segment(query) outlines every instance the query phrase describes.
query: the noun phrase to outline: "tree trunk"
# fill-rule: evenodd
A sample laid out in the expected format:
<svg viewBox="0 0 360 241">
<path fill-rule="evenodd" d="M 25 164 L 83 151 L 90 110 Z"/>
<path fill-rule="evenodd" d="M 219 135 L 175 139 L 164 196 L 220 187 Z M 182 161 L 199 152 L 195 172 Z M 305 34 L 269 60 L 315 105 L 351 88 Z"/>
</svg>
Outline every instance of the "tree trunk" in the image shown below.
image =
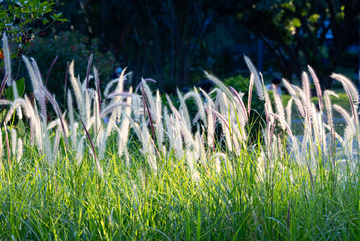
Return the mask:
<svg viewBox="0 0 360 241">
<path fill-rule="evenodd" d="M 333 71 L 332 72 L 331 68 L 325 68 L 320 74 L 319 79 L 322 90 L 330 90 L 332 87 L 332 78 L 331 80 L 330 76 Z"/>
<path fill-rule="evenodd" d="M 280 77 L 285 79 L 290 83 L 294 82 L 292 80 L 293 70 L 293 66 L 289 65 L 287 67 L 283 68 L 281 68 L 281 72 L 282 76 Z"/>
</svg>

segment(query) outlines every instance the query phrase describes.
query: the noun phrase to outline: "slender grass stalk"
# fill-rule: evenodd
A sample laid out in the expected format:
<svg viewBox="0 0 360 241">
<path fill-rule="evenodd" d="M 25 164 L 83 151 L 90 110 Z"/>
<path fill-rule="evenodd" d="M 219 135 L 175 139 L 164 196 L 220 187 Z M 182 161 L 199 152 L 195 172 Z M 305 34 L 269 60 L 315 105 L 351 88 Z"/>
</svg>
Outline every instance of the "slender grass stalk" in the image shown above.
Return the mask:
<svg viewBox="0 0 360 241">
<path fill-rule="evenodd" d="M 91 54 L 89 59 L 88 62 L 86 77 L 86 89 L 90 88 L 89 87 L 89 77 L 91 69 L 91 67 L 93 59 L 93 54 Z"/>
<path fill-rule="evenodd" d="M 61 111 L 54 97 L 48 92 L 46 88 L 42 87 L 42 89 L 45 94 L 50 101 L 54 109 L 54 110 L 58 117 L 60 122 L 63 133 L 63 137 L 65 141 L 66 145 L 68 145 L 67 132 L 65 128 L 65 124 L 62 116 Z"/>
<path fill-rule="evenodd" d="M 4 64 L 5 72 L 5 76 L 9 76 L 7 79 L 7 84 L 8 86 L 12 86 L 13 84 L 13 82 L 11 70 L 11 64 L 10 49 L 8 43 L 8 41 L 6 33 L 3 34 L 3 40 L 2 38 L 3 44 Z M 17 90 L 16 85 L 14 88 L 14 91 Z M 14 95 L 14 97 L 19 97 L 15 95 Z"/>
<path fill-rule="evenodd" d="M 5 85 L 7 82 L 7 80 L 9 76 L 9 74 L 8 74 L 6 75 L 5 75 L 0 87 L 0 99 L 2 96 L 2 94 L 4 90 L 5 86 Z"/>
<path fill-rule="evenodd" d="M 319 80 L 316 74 L 315 75 L 315 71 L 309 66 L 308 65 L 308 69 L 310 73 L 316 88 L 316 90 L 319 100 L 319 105 L 321 111 L 323 109 L 322 92 Z"/>
<path fill-rule="evenodd" d="M 147 96 L 148 97 L 143 87 L 141 88 L 142 90 L 143 97 L 144 113 L 144 117 L 145 115 L 145 106 L 150 120 L 151 132 L 151 136 L 152 134 L 153 139 L 155 139 L 155 131 L 152 118 L 151 114 L 147 100 Z"/>
<path fill-rule="evenodd" d="M 64 84 L 64 100 L 66 101 L 67 86 L 67 81 L 69 73 L 69 63 L 67 62 L 65 77 Z"/>
<path fill-rule="evenodd" d="M 47 85 L 48 79 L 50 75 L 52 69 L 58 58 L 58 54 L 54 59 L 50 66 L 46 76 L 45 83 L 45 88 Z"/>
<path fill-rule="evenodd" d="M 103 172 L 99 162 L 98 162 L 95 148 L 89 133 L 87 129 L 86 128 L 86 127 L 81 119 L 81 118 L 79 119 L 83 127 L 87 137 L 89 141 L 90 142 L 94 157 L 96 167 L 101 177 L 102 175 L 103 177 Z"/>
</svg>

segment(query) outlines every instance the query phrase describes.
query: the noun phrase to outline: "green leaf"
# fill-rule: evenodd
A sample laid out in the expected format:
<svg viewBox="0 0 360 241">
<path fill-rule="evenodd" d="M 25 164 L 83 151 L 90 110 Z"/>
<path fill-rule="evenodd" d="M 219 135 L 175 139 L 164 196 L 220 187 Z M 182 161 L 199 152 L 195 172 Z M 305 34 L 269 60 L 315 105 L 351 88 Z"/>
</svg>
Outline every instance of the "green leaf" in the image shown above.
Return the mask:
<svg viewBox="0 0 360 241">
<path fill-rule="evenodd" d="M 40 5 L 40 1 L 38 0 L 31 0 L 34 2 L 35 6 L 39 6 Z"/>
<path fill-rule="evenodd" d="M 201 240 L 201 216 L 200 205 L 198 201 L 198 208 L 197 206 L 198 210 L 197 225 L 197 240 Z"/>
<path fill-rule="evenodd" d="M 24 0 L 16 0 L 15 3 L 19 5 L 21 7 L 23 7 Z"/>
<path fill-rule="evenodd" d="M 48 22 L 49 24 L 49 19 L 48 21 L 45 17 L 42 22 L 43 25 L 47 24 Z"/>
<path fill-rule="evenodd" d="M 0 113 L 0 120 L 4 120 L 5 117 L 7 113 L 7 110 L 6 109 L 4 110 Z M 359 201 L 359 203 L 360 203 L 360 202 Z"/>
<path fill-rule="evenodd" d="M 312 23 L 317 23 L 320 18 L 320 15 L 318 14 L 314 14 L 310 16 L 308 20 Z"/>
<path fill-rule="evenodd" d="M 66 22 L 66 21 L 69 22 L 69 20 L 65 18 L 60 18 L 62 19 L 57 19 L 57 21 Z"/>
<path fill-rule="evenodd" d="M 20 97 L 24 94 L 25 90 L 25 79 L 23 78 L 16 81 L 16 84 L 19 96 Z M 14 99 L 13 88 L 13 86 L 10 86 L 10 87 L 6 89 L 5 94 L 7 99 L 11 101 L 15 100 Z"/>
<path fill-rule="evenodd" d="M 26 131 L 26 128 L 23 121 L 22 120 L 18 120 L 18 122 L 16 126 L 17 132 L 18 130 L 18 134 L 20 137 L 24 137 L 25 133 L 26 135 L 25 129 Z"/>
<path fill-rule="evenodd" d="M 59 14 L 54 14 L 50 17 L 55 21 L 70 21 L 65 18 L 60 18 L 62 17 L 62 13 L 57 13 Z"/>
<path fill-rule="evenodd" d="M 299 28 L 301 25 L 300 19 L 296 18 L 294 18 L 293 21 L 293 25 L 295 28 Z"/>
</svg>

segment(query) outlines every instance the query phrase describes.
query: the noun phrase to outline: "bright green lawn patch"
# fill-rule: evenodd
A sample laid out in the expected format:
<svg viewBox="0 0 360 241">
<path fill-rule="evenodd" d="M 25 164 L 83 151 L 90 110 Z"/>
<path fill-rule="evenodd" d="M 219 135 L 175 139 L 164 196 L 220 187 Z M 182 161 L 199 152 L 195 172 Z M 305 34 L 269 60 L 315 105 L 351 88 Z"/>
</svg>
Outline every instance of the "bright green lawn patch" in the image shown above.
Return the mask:
<svg viewBox="0 0 360 241">
<path fill-rule="evenodd" d="M 333 89 L 334 92 L 338 94 L 339 98 L 338 98 L 331 96 L 331 100 L 332 104 L 336 104 L 341 106 L 342 107 L 350 113 L 351 113 L 351 108 L 350 103 L 348 97 L 345 92 L 342 88 L 338 88 L 340 89 Z M 335 124 L 335 127 L 337 131 L 341 134 L 343 131 L 345 127 L 344 125 L 344 121 L 338 119 L 343 119 L 342 115 L 338 112 L 334 110 L 333 111 L 333 118 L 338 120 Z M 295 121 L 296 123 L 292 122 L 292 130 L 293 130 L 295 134 L 301 134 L 303 130 L 303 124 Z M 294 102 L 293 101 L 292 108 L 292 120 L 302 120 L 302 118 L 299 113 L 296 107 Z M 290 95 L 282 95 L 281 98 L 284 106 L 285 108 L 288 102 L 291 97 Z M 310 100 L 316 104 L 318 103 L 318 97 L 312 97 Z M 326 112 L 324 109 L 325 115 L 326 118 Z"/>
<path fill-rule="evenodd" d="M 348 97 L 343 89 L 333 89 L 334 92 L 338 94 L 339 98 L 338 98 L 331 96 L 331 100 L 332 104 L 336 104 L 342 106 L 345 110 L 350 111 L 351 111 L 351 108 L 350 103 Z M 301 118 L 299 114 L 296 110 L 296 107 L 293 101 L 292 114 L 292 119 L 299 119 Z M 283 103 L 283 105 L 286 106 L 288 102 L 291 97 L 290 95 L 283 95 L 281 96 Z M 334 111 L 333 112 L 333 118 L 341 118 L 341 116 L 338 112 Z M 316 96 L 317 97 L 312 97 L 311 100 L 313 102 L 316 104 L 318 103 L 318 97 Z"/>
</svg>

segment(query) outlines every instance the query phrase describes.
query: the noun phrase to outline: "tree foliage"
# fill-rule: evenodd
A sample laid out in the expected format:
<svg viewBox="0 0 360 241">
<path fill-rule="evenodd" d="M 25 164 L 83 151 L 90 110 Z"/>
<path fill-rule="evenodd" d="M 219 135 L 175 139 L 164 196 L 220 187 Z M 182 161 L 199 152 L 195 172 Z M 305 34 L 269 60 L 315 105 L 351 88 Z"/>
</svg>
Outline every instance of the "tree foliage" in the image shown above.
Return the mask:
<svg viewBox="0 0 360 241">
<path fill-rule="evenodd" d="M 10 40 L 10 50 L 15 54 L 11 57 L 19 56 L 28 50 L 31 43 L 32 34 L 37 33 L 31 30 L 35 27 L 42 29 L 46 28 L 56 21 L 67 21 L 67 19 L 63 18 L 61 13 L 56 13 L 54 9 L 55 6 L 54 2 L 35 0 L 28 1 L 24 0 L 11 0 L 7 1 L 0 1 L 0 33 L 6 32 Z"/>
<path fill-rule="evenodd" d="M 323 88 L 331 88 L 331 82 L 328 77 L 335 69 L 342 53 L 349 44 L 358 39 L 358 21 L 357 17 L 360 11 L 360 0 L 314 0 L 306 1 L 276 0 L 212 1 L 208 0 L 180 1 L 169 0 L 159 1 L 152 0 L 138 1 L 125 0 L 121 1 L 105 0 L 80 1 L 58 0 L 58 7 L 65 12 L 65 17 L 71 19 L 70 25 L 61 25 L 67 27 L 71 26 L 91 38 L 98 37 L 105 47 L 116 55 L 117 61 L 135 72 L 134 84 L 139 81 L 141 76 L 150 76 L 157 80 L 158 86 L 161 91 L 173 91 L 178 87 L 191 84 L 194 79 L 194 73 L 201 75 L 199 70 L 208 69 L 212 70 L 218 74 L 225 70 L 231 69 L 232 63 L 226 62 L 224 55 L 225 50 L 235 44 L 253 42 L 250 32 L 263 40 L 274 55 L 284 77 L 290 80 L 294 73 L 299 76 L 307 64 L 313 66 L 319 74 Z M 332 33 L 332 39 L 327 38 L 328 32 Z"/>
<path fill-rule="evenodd" d="M 102 86 L 105 85 L 113 70 L 112 66 L 115 64 L 115 57 L 108 51 L 105 52 L 99 51 L 99 41 L 95 38 L 90 39 L 77 31 L 67 31 L 65 32 L 60 32 L 54 36 L 50 35 L 45 37 L 34 39 L 32 48 L 30 50 L 28 54 L 38 60 L 38 65 L 41 72 L 44 76 L 44 79 L 51 64 L 56 57 L 58 57 L 49 75 L 49 80 L 48 87 L 51 92 L 55 94 L 60 103 L 65 104 L 64 99 L 67 90 L 64 89 L 65 85 L 66 69 L 67 63 L 73 60 L 75 61 L 75 73 L 80 75 L 81 81 L 86 77 L 82 74 L 87 72 L 88 61 L 92 53 L 93 55 L 93 65 L 100 70 L 99 76 Z"/>
<path fill-rule="evenodd" d="M 280 0 L 274 1 L 260 0 L 250 6 L 252 7 L 238 15 L 240 22 L 247 25 L 252 32 L 265 41 L 275 55 L 280 66 L 283 74 L 287 78 L 291 80 L 294 71 L 299 77 L 303 66 L 299 65 L 299 53 L 303 54 L 306 63 L 314 67 L 320 75 L 321 83 L 323 88 L 331 88 L 331 82 L 328 77 L 335 69 L 341 54 L 349 44 L 353 41 L 353 35 L 358 36 L 358 16 L 360 12 L 360 1 L 356 0 L 324 0 L 302 1 Z"/>
<path fill-rule="evenodd" d="M 219 56 L 225 44 L 232 43 L 232 38 L 238 35 L 232 23 L 236 15 L 224 15 L 224 11 L 229 11 L 230 5 L 221 5 L 215 1 L 203 0 L 192 0 L 176 1 L 172 0 L 162 1 L 149 0 L 143 1 L 129 1 L 95 0 L 90 2 L 84 1 L 75 2 L 67 0 L 61 0 L 60 8 L 70 10 L 65 12 L 67 18 L 71 19 L 71 23 L 75 29 L 79 29 L 89 37 L 100 37 L 106 47 L 110 47 L 119 62 L 133 70 L 135 83 L 139 81 L 142 76 L 150 76 L 157 80 L 158 87 L 161 91 L 174 92 L 176 88 L 191 84 L 198 77 L 194 75 L 202 76 L 203 69 L 209 69 L 219 72 L 218 68 L 223 61 Z M 231 0 L 233 9 L 236 3 Z"/>
</svg>

